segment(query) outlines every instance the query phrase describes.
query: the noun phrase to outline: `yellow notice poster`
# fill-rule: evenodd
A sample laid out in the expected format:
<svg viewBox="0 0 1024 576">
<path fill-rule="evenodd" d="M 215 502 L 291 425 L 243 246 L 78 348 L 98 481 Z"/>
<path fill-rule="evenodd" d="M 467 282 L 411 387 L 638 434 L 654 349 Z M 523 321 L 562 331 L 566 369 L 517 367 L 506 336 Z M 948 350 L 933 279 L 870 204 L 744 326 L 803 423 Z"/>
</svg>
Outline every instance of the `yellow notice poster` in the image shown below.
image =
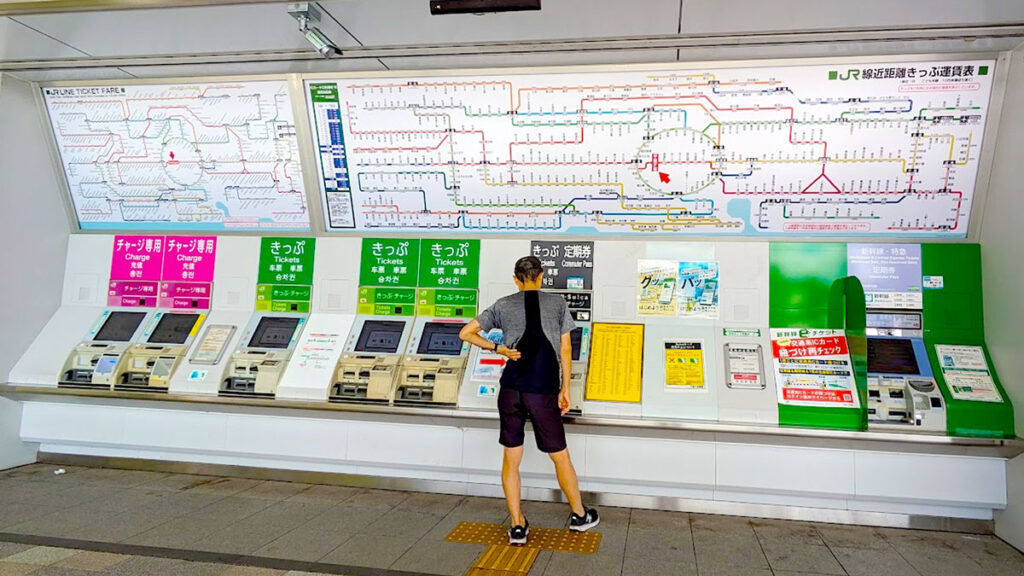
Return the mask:
<svg viewBox="0 0 1024 576">
<path fill-rule="evenodd" d="M 592 327 L 591 346 L 589 358 L 589 370 L 585 398 L 590 401 L 604 401 L 640 403 L 642 393 L 642 376 L 644 325 L 638 324 L 594 323 Z"/>
<path fill-rule="evenodd" d="M 665 377 L 665 384 L 667 389 L 674 390 L 706 391 L 702 342 L 698 340 L 665 340 L 664 345 Z"/>
</svg>

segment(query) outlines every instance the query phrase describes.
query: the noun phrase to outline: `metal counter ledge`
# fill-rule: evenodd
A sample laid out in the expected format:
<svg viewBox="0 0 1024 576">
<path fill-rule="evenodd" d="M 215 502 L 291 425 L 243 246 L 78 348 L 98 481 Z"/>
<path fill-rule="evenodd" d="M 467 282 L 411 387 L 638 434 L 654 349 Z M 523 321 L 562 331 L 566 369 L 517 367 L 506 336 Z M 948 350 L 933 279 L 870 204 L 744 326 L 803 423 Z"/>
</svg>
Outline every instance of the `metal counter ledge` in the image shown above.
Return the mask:
<svg viewBox="0 0 1024 576">
<path fill-rule="evenodd" d="M 696 440 L 805 446 L 900 452 L 918 452 L 1012 458 L 1024 453 L 1024 439 L 961 437 L 930 433 L 891 431 L 862 431 L 792 427 L 765 424 L 600 415 L 565 416 L 570 427 L 601 428 L 592 432 L 622 435 L 664 437 L 689 436 Z M 249 411 L 248 407 L 266 410 L 309 411 L 396 416 L 414 420 L 426 420 L 436 425 L 452 419 L 448 424 L 472 426 L 474 421 L 496 426 L 498 415 L 496 410 L 399 406 L 216 396 L 68 389 L 1 384 L 0 396 L 19 401 L 40 401 L 63 402 L 74 399 L 92 403 L 111 403 L 119 405 L 138 405 L 142 403 L 165 403 L 198 406 L 205 410 L 217 409 Z"/>
</svg>

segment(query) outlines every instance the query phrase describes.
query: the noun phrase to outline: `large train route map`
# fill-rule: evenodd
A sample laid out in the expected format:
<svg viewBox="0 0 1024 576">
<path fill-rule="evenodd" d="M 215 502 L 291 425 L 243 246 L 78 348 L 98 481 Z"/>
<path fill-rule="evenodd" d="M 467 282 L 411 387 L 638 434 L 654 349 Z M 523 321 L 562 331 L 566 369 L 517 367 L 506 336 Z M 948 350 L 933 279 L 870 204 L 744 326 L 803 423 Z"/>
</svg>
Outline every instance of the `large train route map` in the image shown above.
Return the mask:
<svg viewBox="0 0 1024 576">
<path fill-rule="evenodd" d="M 310 226 L 299 159 L 294 117 L 286 81 L 253 81 L 243 82 L 42 88 L 60 157 L 80 226 L 84 229 L 173 229 L 186 230 L 261 229 L 265 228 L 307 230 Z"/>
<path fill-rule="evenodd" d="M 948 61 L 704 70 L 642 70 L 473 76 L 360 78 L 308 81 L 309 110 L 317 149 L 328 230 L 431 231 L 450 233 L 632 233 L 875 236 L 966 236 L 991 88 L 994 61 Z"/>
</svg>

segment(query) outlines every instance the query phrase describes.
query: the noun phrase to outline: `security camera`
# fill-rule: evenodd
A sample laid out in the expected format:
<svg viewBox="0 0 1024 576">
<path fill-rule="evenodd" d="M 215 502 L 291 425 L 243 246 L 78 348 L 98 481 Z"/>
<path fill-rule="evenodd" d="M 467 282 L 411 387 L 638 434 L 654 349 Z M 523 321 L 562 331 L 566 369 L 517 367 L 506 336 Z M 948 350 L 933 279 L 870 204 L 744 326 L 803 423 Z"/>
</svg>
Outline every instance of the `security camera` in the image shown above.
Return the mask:
<svg viewBox="0 0 1024 576">
<path fill-rule="evenodd" d="M 299 29 L 310 43 L 323 57 L 328 58 L 338 55 L 342 52 L 332 43 L 328 37 L 314 25 L 320 21 L 321 15 L 314 3 L 302 2 L 298 3 L 289 3 L 288 12 L 299 24 Z"/>
</svg>

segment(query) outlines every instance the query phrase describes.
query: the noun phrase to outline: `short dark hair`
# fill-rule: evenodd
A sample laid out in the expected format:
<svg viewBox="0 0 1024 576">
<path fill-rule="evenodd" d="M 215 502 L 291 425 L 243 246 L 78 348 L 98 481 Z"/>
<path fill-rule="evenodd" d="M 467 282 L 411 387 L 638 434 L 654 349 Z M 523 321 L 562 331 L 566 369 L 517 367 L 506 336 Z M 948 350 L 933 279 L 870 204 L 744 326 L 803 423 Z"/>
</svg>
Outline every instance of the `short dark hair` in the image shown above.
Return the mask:
<svg viewBox="0 0 1024 576">
<path fill-rule="evenodd" d="M 526 282 L 533 281 L 545 271 L 540 260 L 533 256 L 525 256 L 516 261 L 514 272 L 515 277 L 521 282 Z"/>
</svg>

